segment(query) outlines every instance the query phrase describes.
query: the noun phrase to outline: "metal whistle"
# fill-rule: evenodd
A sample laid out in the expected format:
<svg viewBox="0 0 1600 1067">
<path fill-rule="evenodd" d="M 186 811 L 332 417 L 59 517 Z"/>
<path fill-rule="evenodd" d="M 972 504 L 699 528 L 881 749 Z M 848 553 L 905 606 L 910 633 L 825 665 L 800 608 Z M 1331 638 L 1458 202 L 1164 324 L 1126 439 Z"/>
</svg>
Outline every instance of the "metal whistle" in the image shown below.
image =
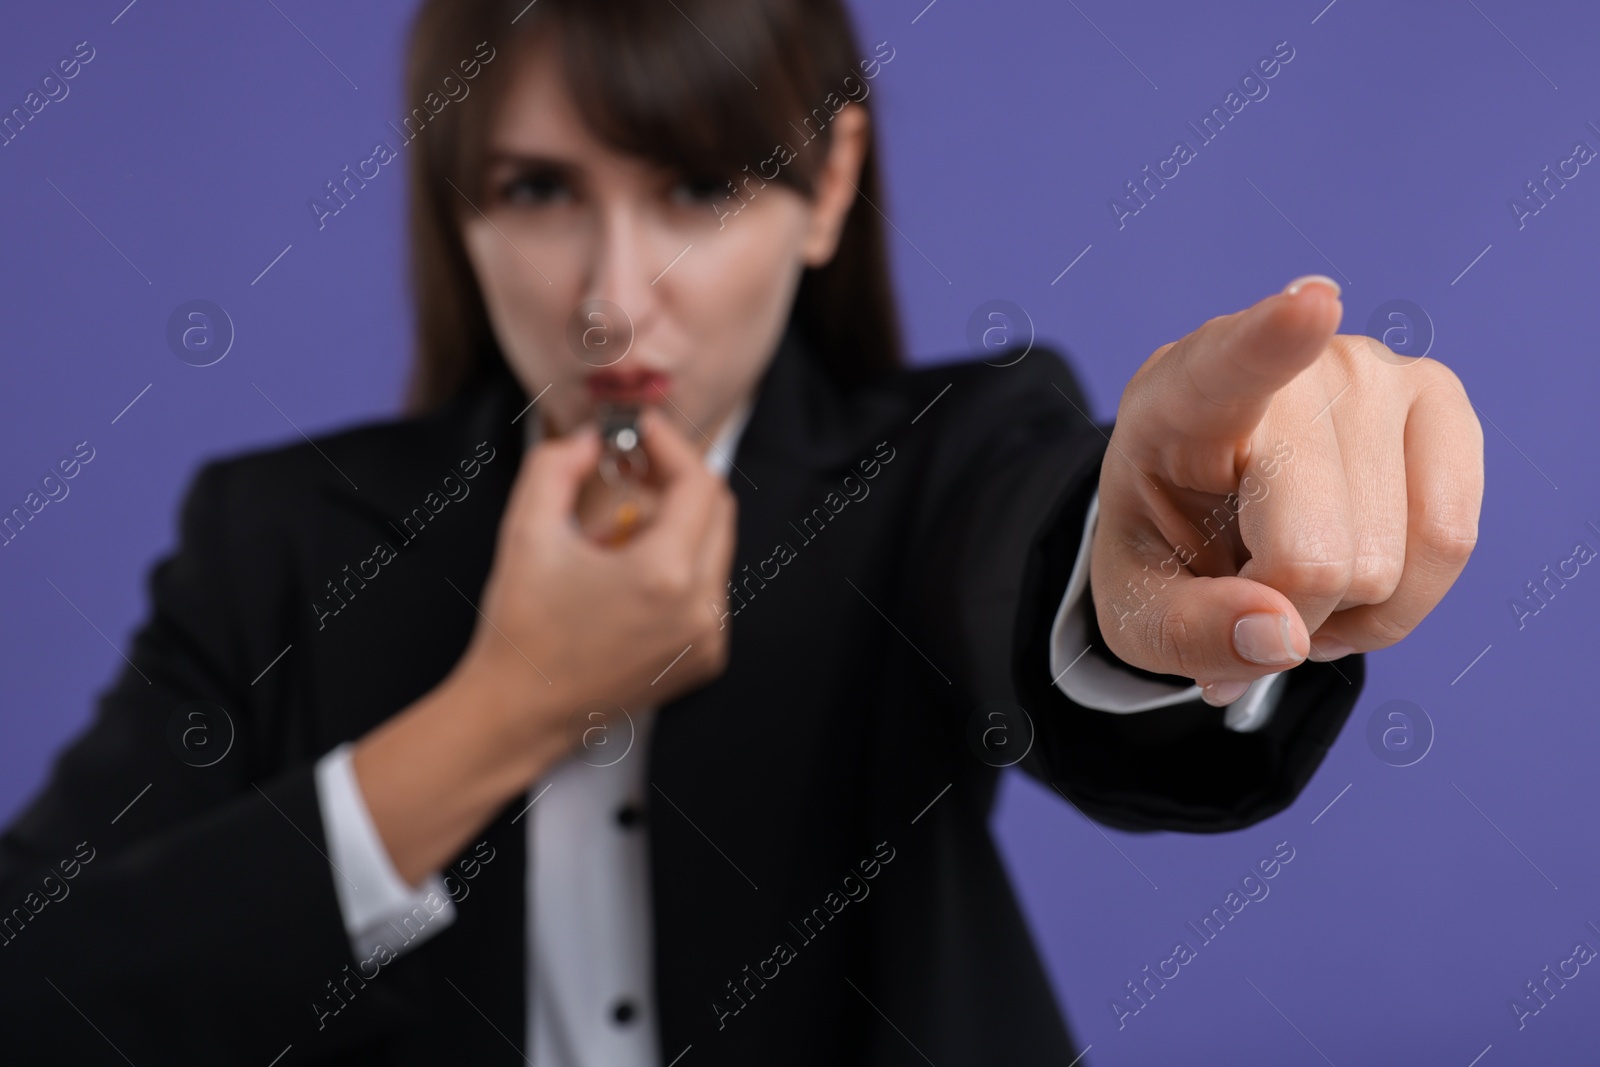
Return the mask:
<svg viewBox="0 0 1600 1067">
<path fill-rule="evenodd" d="M 638 500 L 639 491 L 649 467 L 639 428 L 640 405 L 603 401 L 598 406 L 597 416 L 603 447 L 598 467 L 602 479 L 613 489 L 624 493 L 625 497 L 617 507 L 613 517 L 613 528 L 607 537 L 607 542 L 614 547 L 625 543 L 637 529 L 643 514 Z"/>
<path fill-rule="evenodd" d="M 607 483 L 615 488 L 628 488 L 641 482 L 648 469 L 648 461 L 644 450 L 638 424 L 641 409 L 639 405 L 602 401 L 598 407 L 598 424 L 603 443 L 603 451 L 599 463 L 599 471 Z"/>
</svg>

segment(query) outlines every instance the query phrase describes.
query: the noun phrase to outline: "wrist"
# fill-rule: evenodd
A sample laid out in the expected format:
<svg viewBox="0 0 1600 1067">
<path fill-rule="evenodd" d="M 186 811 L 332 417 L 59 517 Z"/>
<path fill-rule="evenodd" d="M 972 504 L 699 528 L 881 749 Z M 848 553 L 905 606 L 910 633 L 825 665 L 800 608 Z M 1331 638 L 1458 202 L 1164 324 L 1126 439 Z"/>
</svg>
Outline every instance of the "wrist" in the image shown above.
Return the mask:
<svg viewBox="0 0 1600 1067">
<path fill-rule="evenodd" d="M 492 677 L 474 670 L 457 669 L 411 706 L 362 737 L 352 750 L 352 769 L 376 828 L 399 874 L 413 886 L 446 865 L 508 802 L 520 794 L 563 754 L 556 731 L 539 725 L 551 717 L 535 715 Z"/>
<path fill-rule="evenodd" d="M 553 688 L 541 681 L 530 682 L 483 665 L 469 654 L 423 700 L 431 708 L 426 714 L 438 716 L 452 731 L 468 735 L 475 740 L 473 760 L 488 777 L 515 783 L 513 792 L 523 790 L 562 757 L 565 750 L 558 719 L 550 709 L 552 697 L 542 690 Z"/>
</svg>

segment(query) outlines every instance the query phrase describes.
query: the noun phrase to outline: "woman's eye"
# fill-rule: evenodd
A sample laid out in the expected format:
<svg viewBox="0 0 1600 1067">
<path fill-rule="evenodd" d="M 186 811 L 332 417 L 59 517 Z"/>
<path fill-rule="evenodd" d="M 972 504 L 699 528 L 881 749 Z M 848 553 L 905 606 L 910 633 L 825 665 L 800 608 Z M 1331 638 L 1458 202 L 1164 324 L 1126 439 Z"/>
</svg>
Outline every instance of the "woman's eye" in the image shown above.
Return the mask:
<svg viewBox="0 0 1600 1067">
<path fill-rule="evenodd" d="M 544 205 L 560 199 L 570 191 L 557 176 L 545 174 L 526 174 L 517 176 L 505 182 L 500 188 L 500 196 L 506 203 L 517 204 Z"/>
<path fill-rule="evenodd" d="M 675 200 L 696 205 L 702 205 L 716 202 L 728 196 L 728 181 L 714 176 L 702 175 L 681 179 L 673 186 L 672 193 Z"/>
</svg>

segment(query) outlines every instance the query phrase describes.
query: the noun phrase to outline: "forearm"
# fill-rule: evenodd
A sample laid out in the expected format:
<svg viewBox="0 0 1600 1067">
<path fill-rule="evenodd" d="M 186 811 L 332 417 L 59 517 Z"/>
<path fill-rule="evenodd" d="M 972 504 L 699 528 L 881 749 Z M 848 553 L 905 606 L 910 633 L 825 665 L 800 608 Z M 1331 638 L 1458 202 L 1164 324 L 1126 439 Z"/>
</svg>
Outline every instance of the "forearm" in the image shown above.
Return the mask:
<svg viewBox="0 0 1600 1067">
<path fill-rule="evenodd" d="M 551 716 L 528 712 L 529 700 L 471 672 L 457 671 L 425 696 L 363 737 L 352 750 L 352 768 L 369 812 L 396 871 L 412 886 L 446 866 L 510 799 L 520 794 L 564 754 L 567 746 Z"/>
</svg>

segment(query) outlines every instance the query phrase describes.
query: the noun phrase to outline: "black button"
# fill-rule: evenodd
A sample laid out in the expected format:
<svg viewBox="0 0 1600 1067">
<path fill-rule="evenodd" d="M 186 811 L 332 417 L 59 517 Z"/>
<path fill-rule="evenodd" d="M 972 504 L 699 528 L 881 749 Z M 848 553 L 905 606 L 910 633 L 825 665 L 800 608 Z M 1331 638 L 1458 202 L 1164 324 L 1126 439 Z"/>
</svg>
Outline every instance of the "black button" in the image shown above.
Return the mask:
<svg viewBox="0 0 1600 1067">
<path fill-rule="evenodd" d="M 619 807 L 616 813 L 617 823 L 624 828 L 630 829 L 643 823 L 645 817 L 643 809 L 630 802 Z"/>
<path fill-rule="evenodd" d="M 613 1018 L 619 1024 L 626 1024 L 636 1015 L 636 1008 L 632 1001 L 627 999 L 620 999 L 613 1007 Z"/>
</svg>

